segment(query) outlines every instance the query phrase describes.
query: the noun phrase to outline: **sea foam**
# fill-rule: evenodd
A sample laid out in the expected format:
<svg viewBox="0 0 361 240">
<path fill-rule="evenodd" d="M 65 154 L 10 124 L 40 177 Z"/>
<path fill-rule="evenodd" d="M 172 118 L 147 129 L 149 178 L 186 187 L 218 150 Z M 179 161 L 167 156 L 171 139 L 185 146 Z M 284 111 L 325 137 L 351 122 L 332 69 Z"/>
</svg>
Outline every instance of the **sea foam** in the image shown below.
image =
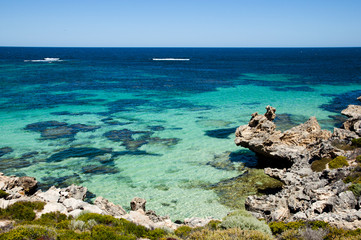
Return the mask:
<svg viewBox="0 0 361 240">
<path fill-rule="evenodd" d="M 24 60 L 24 62 L 59 62 L 64 61 L 59 59 L 61 58 L 43 58 L 45 59 L 35 60 Z"/>
<path fill-rule="evenodd" d="M 188 61 L 191 59 L 187 58 L 152 58 L 153 61 Z"/>
</svg>

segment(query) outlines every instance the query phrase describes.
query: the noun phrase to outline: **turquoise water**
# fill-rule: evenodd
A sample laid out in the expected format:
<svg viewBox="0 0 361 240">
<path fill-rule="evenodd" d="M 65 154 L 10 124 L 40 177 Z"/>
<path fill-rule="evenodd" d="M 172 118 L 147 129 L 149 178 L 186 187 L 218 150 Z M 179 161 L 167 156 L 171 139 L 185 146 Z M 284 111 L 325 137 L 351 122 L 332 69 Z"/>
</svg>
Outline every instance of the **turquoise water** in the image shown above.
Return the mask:
<svg viewBox="0 0 361 240">
<path fill-rule="evenodd" d="M 13 151 L 0 156 L 1 170 L 7 174 L 36 176 L 44 189 L 51 185 L 64 186 L 72 183 L 84 185 L 93 193 L 126 207 L 134 196 L 147 199 L 147 207 L 162 215 L 169 215 L 173 220 L 196 216 L 201 217 L 212 216 L 218 218 L 225 216 L 231 209 L 219 203 L 219 196 L 205 187 L 239 175 L 242 171 L 215 168 L 209 163 L 217 159 L 230 160 L 235 167 L 254 166 L 256 159 L 243 158 L 245 151 L 235 146 L 233 134 L 237 126 L 248 123 L 252 112 L 264 113 L 267 105 L 275 106 L 283 121 L 277 120 L 281 129 L 303 122 L 311 116 L 316 116 L 322 126 L 330 130 L 340 124 L 338 109 L 354 101 L 354 97 L 361 94 L 360 51 L 334 49 L 330 51 L 303 49 L 310 52 L 304 56 L 294 50 L 279 50 L 276 60 L 273 52 L 266 49 L 233 49 L 118 49 L 109 50 L 89 49 L 34 49 L 0 48 L 0 76 L 2 92 L 0 96 L 0 147 L 10 147 Z M 190 58 L 189 62 L 153 62 L 151 57 L 167 57 Z M 24 60 L 39 60 L 45 57 L 60 57 L 63 62 L 24 62 Z M 347 59 L 349 65 L 339 65 Z M 314 58 L 316 52 L 319 57 Z"/>
</svg>

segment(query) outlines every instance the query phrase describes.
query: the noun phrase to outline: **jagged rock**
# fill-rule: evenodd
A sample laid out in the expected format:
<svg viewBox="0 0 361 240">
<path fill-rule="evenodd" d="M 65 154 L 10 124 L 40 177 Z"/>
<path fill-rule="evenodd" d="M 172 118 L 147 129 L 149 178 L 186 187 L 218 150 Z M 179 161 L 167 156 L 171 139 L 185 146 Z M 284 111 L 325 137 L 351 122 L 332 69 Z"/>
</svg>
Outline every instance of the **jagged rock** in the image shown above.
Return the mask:
<svg viewBox="0 0 361 240">
<path fill-rule="evenodd" d="M 273 121 L 276 117 L 276 113 L 275 115 L 276 110 L 275 108 L 268 105 L 266 108 L 266 111 L 265 116 L 269 121 Z"/>
<path fill-rule="evenodd" d="M 245 206 L 253 215 L 268 221 L 293 221 L 302 220 L 313 221 L 320 220 L 328 222 L 334 226 L 350 229 L 361 228 L 361 222 L 361 197 L 357 200 L 351 191 L 347 191 L 348 187 L 342 180 L 353 171 L 354 166 L 345 167 L 338 169 L 326 169 L 321 172 L 312 172 L 310 163 L 314 160 L 325 157 L 332 158 L 342 155 L 352 159 L 361 154 L 360 150 L 351 147 L 351 140 L 361 135 L 361 106 L 351 105 L 341 113 L 350 117 L 344 124 L 343 129 L 335 128 L 333 133 L 321 129 L 315 117 L 311 117 L 307 122 L 282 133 L 276 129 L 273 123 L 266 116 L 273 116 L 268 109 L 265 116 L 254 113 L 248 125 L 240 126 L 236 131 L 235 144 L 248 148 L 263 157 L 274 163 L 281 160 L 285 160 L 291 163 L 288 168 L 264 168 L 265 174 L 278 179 L 284 183 L 283 188 L 274 195 L 250 196 L 245 200 Z"/>
<path fill-rule="evenodd" d="M 345 139 L 350 141 L 355 138 L 358 138 L 358 135 L 354 132 L 346 129 L 334 128 L 333 135 L 332 133 L 332 138 L 339 140 L 345 140 Z"/>
<path fill-rule="evenodd" d="M 19 183 L 22 188 L 23 188 L 26 193 L 32 192 L 36 189 L 37 185 L 37 183 L 36 179 L 33 177 L 24 176 L 19 178 Z"/>
<path fill-rule="evenodd" d="M 159 216 L 154 212 L 156 211 L 151 210 L 147 210 L 145 214 L 155 223 L 164 221 L 168 219 L 170 218 L 167 216 Z"/>
<path fill-rule="evenodd" d="M 352 118 L 361 119 L 361 106 L 359 105 L 349 105 L 346 109 L 342 110 L 341 113 L 342 114 L 348 117 Z"/>
<path fill-rule="evenodd" d="M 298 126 L 291 128 L 283 133 L 280 131 L 276 130 L 275 124 L 271 121 L 274 119 L 276 110 L 273 107 L 267 106 L 267 111 L 265 115 L 260 115 L 257 113 L 252 114 L 252 117 L 248 125 L 240 126 L 236 131 L 235 144 L 248 148 L 257 154 L 270 161 L 284 161 L 291 164 L 295 162 L 300 162 L 309 158 L 314 151 L 312 151 L 311 145 L 322 140 L 326 140 L 330 138 L 332 134 L 326 130 L 322 130 L 315 117 L 311 117 L 307 122 Z"/>
<path fill-rule="evenodd" d="M 138 211 L 136 210 L 141 209 L 145 212 L 146 211 L 145 208 L 146 200 L 138 197 L 134 197 L 130 203 L 131 210 L 134 211 Z"/>
<path fill-rule="evenodd" d="M 76 199 L 84 200 L 85 196 L 86 196 L 87 188 L 82 186 L 77 186 L 73 184 L 72 185 L 64 189 L 63 188 L 63 192 L 68 192 L 68 197 L 72 197 Z"/>
<path fill-rule="evenodd" d="M 114 216 L 120 216 L 126 214 L 126 211 L 119 205 L 115 205 L 114 203 L 110 202 L 106 199 L 102 197 L 97 197 L 94 202 L 94 204 L 104 211 L 106 214 Z"/>
</svg>

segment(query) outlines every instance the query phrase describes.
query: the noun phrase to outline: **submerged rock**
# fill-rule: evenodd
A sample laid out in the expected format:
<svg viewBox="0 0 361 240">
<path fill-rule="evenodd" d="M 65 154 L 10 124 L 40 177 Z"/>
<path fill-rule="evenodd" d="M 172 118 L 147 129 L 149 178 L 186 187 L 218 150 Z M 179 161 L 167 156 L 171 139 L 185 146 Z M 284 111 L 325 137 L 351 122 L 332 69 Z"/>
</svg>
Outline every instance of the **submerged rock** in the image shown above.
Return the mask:
<svg viewBox="0 0 361 240">
<path fill-rule="evenodd" d="M 9 153 L 13 152 L 13 149 L 9 147 L 2 147 L 4 148 L 0 148 L 0 157 L 1 157 Z"/>
<path fill-rule="evenodd" d="M 40 122 L 29 124 L 25 127 L 25 130 L 35 131 L 36 132 L 40 132 L 41 134 L 41 140 L 52 140 L 61 138 L 65 138 L 74 139 L 75 135 L 79 132 L 84 132 L 95 131 L 95 130 L 100 128 L 100 126 L 80 124 L 76 124 L 68 125 L 68 124 L 64 122 L 52 121 L 46 121 L 44 122 Z"/>
</svg>

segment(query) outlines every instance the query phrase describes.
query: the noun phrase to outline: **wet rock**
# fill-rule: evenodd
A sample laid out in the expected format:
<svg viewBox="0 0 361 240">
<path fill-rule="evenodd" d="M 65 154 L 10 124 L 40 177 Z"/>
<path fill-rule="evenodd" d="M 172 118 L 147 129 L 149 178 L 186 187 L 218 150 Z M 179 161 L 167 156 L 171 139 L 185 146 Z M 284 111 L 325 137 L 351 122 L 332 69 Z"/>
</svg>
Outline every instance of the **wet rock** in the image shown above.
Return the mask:
<svg viewBox="0 0 361 240">
<path fill-rule="evenodd" d="M 1 157 L 9 153 L 13 152 L 13 149 L 9 147 L 2 147 L 4 148 L 0 148 L 0 157 Z"/>
<path fill-rule="evenodd" d="M 114 216 L 121 216 L 127 213 L 126 212 L 120 205 L 115 205 L 114 203 L 110 202 L 106 199 L 102 197 L 97 197 L 94 202 L 94 204 L 104 211 L 106 214 Z"/>
<path fill-rule="evenodd" d="M 134 197 L 130 203 L 130 206 L 132 211 L 137 211 L 139 209 L 143 210 L 144 212 L 146 211 L 145 208 L 146 200 L 141 198 L 135 197 L 135 199 Z"/>
</svg>

